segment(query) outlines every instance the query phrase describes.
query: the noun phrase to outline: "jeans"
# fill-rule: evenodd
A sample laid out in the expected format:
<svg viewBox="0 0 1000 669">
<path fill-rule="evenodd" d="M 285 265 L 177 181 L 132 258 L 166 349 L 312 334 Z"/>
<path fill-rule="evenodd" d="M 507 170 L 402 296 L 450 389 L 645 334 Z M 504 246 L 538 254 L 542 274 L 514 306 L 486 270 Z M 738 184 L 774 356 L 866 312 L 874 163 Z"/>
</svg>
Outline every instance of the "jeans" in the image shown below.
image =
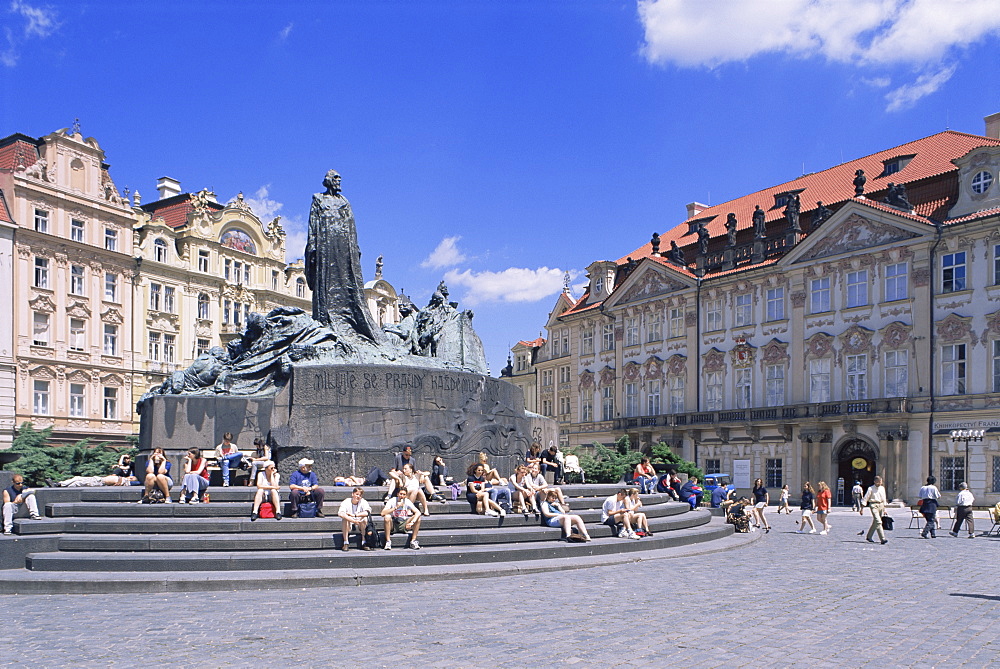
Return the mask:
<svg viewBox="0 0 1000 669">
<path fill-rule="evenodd" d="M 507 487 L 495 486 L 489 489 L 490 499 L 498 504 L 506 510 L 510 509 L 512 505 L 511 498 L 511 490 Z M 504 497 L 506 500 L 506 506 L 499 500 Z"/>
<path fill-rule="evenodd" d="M 19 510 L 20 504 L 12 502 L 3 503 L 2 515 L 3 519 L 3 532 L 10 532 L 13 527 L 13 519 Z M 28 508 L 30 517 L 35 518 L 39 516 L 38 505 L 33 493 L 26 496 L 22 496 L 23 502 Z"/>
<path fill-rule="evenodd" d="M 936 536 L 935 532 L 937 528 L 936 510 L 935 512 L 923 513 L 926 522 L 925 526 L 921 532 L 922 536 L 926 537 L 929 533 L 932 538 Z"/>
<path fill-rule="evenodd" d="M 230 481 L 230 469 L 238 466 L 242 459 L 242 453 L 238 452 L 227 455 L 220 456 L 218 460 L 221 470 L 223 482 L 228 485 Z"/>
<path fill-rule="evenodd" d="M 201 494 L 209 485 L 208 480 L 198 474 L 192 473 L 184 475 L 183 482 L 183 487 L 186 491 L 187 496 L 200 498 Z"/>
<path fill-rule="evenodd" d="M 643 494 L 649 494 L 655 491 L 657 480 L 656 476 L 635 476 L 634 481 L 638 483 Z"/>
</svg>

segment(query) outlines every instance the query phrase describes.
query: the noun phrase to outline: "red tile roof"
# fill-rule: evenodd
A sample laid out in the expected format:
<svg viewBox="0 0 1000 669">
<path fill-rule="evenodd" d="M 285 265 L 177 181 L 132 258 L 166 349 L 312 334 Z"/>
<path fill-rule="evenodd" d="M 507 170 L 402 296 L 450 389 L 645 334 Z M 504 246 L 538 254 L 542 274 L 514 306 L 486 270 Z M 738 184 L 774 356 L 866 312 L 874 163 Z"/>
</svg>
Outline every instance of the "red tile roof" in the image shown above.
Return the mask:
<svg viewBox="0 0 1000 669">
<path fill-rule="evenodd" d="M 546 340 L 540 336 L 534 340 L 530 341 L 519 341 L 518 344 L 529 348 L 537 348 L 541 347 L 545 344 Z"/>
<path fill-rule="evenodd" d="M 190 192 L 142 205 L 142 209 L 150 213 L 152 220 L 162 219 L 165 224 L 172 228 L 177 228 L 187 224 L 188 215 L 193 209 Z M 217 211 L 224 209 L 224 205 L 209 201 L 208 207 Z"/>
<path fill-rule="evenodd" d="M 802 214 L 814 210 L 818 200 L 833 209 L 854 197 L 853 182 L 856 169 L 863 169 L 867 177 L 865 192 L 866 198 L 879 200 L 884 196 L 889 182 L 906 184 L 909 200 L 914 203 L 918 213 L 943 220 L 957 193 L 957 168 L 952 161 L 978 147 L 1000 145 L 1000 140 L 991 138 L 952 131 L 945 131 L 814 173 L 705 209 L 660 236 L 660 250 L 665 253 L 673 240 L 683 247 L 696 243 L 696 234 L 688 231 L 688 222 L 713 217 L 706 225 L 712 238 L 724 237 L 726 233 L 724 225 L 728 212 L 736 213 L 739 232 L 752 227 L 752 214 L 756 204 L 766 211 L 766 222 L 784 219 L 783 208 L 775 206 L 775 197 L 790 191 L 800 191 Z M 912 156 L 911 160 L 898 172 L 884 176 L 884 164 L 893 158 Z M 650 242 L 618 259 L 618 264 L 625 263 L 630 256 L 637 260 L 650 256 L 652 250 Z"/>
<path fill-rule="evenodd" d="M 1000 215 L 1000 207 L 978 211 L 970 214 L 946 220 L 944 224 L 948 225 L 984 218 Z"/>
<path fill-rule="evenodd" d="M 38 141 L 25 135 L 16 134 L 0 139 L 0 169 L 7 170 L 15 170 L 19 163 L 27 167 L 32 165 L 38 160 Z"/>
<path fill-rule="evenodd" d="M 13 225 L 14 221 L 7 204 L 3 190 L 0 190 L 0 222 L 11 223 Z"/>
</svg>

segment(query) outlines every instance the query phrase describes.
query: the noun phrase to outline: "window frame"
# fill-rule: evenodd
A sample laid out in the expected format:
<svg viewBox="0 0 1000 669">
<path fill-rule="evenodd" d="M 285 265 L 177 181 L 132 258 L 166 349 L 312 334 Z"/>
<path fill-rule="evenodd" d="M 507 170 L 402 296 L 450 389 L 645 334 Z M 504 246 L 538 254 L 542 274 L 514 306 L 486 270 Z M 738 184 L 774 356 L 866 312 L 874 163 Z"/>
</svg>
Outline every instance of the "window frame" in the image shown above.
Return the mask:
<svg viewBox="0 0 1000 669">
<path fill-rule="evenodd" d="M 71 240 L 79 243 L 85 243 L 86 239 L 86 222 L 83 220 L 75 218 L 71 218 L 70 237 Z"/>
<path fill-rule="evenodd" d="M 942 255 L 941 264 L 941 290 L 942 294 L 963 291 L 967 289 L 967 274 L 966 253 L 963 251 L 956 251 L 956 252 Z"/>
<path fill-rule="evenodd" d="M 868 386 L 868 355 L 864 353 L 861 354 L 845 356 L 845 391 L 846 399 L 850 401 L 859 401 L 869 399 Z"/>
<path fill-rule="evenodd" d="M 830 402 L 832 395 L 832 386 L 831 382 L 832 366 L 832 360 L 828 357 L 822 358 L 813 358 L 809 360 L 808 369 L 808 380 L 809 402 L 814 404 Z"/>
<path fill-rule="evenodd" d="M 884 276 L 883 285 L 883 301 L 888 302 L 908 299 L 908 262 L 900 262 L 884 266 L 883 272 Z M 900 273 L 898 268 L 903 268 Z"/>
<path fill-rule="evenodd" d="M 752 302 L 752 294 L 748 293 L 734 295 L 734 327 L 744 327 L 753 325 Z"/>
<path fill-rule="evenodd" d="M 68 350 L 77 352 L 81 352 L 85 351 L 86 345 L 86 319 L 72 318 L 69 319 L 69 331 Z"/>
<path fill-rule="evenodd" d="M 810 280 L 810 315 L 828 313 L 832 310 L 831 293 L 831 281 L 829 276 L 815 278 Z"/>
<path fill-rule="evenodd" d="M 70 383 L 68 392 L 69 394 L 68 413 L 70 418 L 83 418 L 86 414 L 86 385 L 78 383 Z M 74 392 L 75 389 L 79 389 L 79 392 Z"/>
<path fill-rule="evenodd" d="M 966 343 L 942 344 L 941 355 L 941 395 L 962 395 L 967 394 L 967 348 Z"/>
<path fill-rule="evenodd" d="M 869 306 L 868 275 L 867 269 L 846 272 L 846 286 L 847 290 L 846 303 L 846 308 L 855 308 Z"/>
<path fill-rule="evenodd" d="M 767 407 L 775 407 L 786 405 L 785 394 L 785 364 L 775 364 L 765 366 L 765 381 L 766 403 Z"/>
<path fill-rule="evenodd" d="M 118 231 L 115 229 L 107 226 L 103 229 L 105 230 L 104 239 L 104 248 L 108 251 L 117 252 L 118 248 Z"/>
<path fill-rule="evenodd" d="M 34 265 L 34 287 L 50 290 L 49 274 L 50 266 L 49 259 L 39 256 L 35 256 Z"/>
<path fill-rule="evenodd" d="M 86 296 L 86 271 L 84 266 L 80 265 L 70 264 L 70 294 L 78 296 Z"/>
<path fill-rule="evenodd" d="M 883 396 L 887 398 L 908 397 L 908 373 L 909 351 L 905 349 L 885 350 L 883 357 L 884 376 Z M 900 355 L 904 359 L 900 365 Z"/>
<path fill-rule="evenodd" d="M 102 350 L 104 355 L 118 357 L 118 326 L 114 324 L 109 324 L 105 323 L 103 328 L 102 345 Z"/>
<path fill-rule="evenodd" d="M 785 320 L 784 297 L 784 287 L 780 286 L 766 290 L 766 301 L 767 321 L 770 322 Z"/>
</svg>

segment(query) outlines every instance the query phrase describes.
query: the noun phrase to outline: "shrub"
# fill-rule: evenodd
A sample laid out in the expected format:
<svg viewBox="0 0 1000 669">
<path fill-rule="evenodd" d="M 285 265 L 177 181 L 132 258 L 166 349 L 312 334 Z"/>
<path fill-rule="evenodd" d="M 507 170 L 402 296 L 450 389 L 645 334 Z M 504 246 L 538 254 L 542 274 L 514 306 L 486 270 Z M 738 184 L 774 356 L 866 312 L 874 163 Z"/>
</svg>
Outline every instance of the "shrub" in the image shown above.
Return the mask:
<svg viewBox="0 0 1000 669">
<path fill-rule="evenodd" d="M 49 446 L 45 444 L 51 437 L 52 427 L 37 431 L 29 421 L 20 426 L 9 451 L 21 454 L 21 458 L 9 466 L 9 470 L 23 475 L 30 486 L 44 485 L 46 478 L 60 480 L 74 476 L 96 476 L 109 474 L 121 454 L 127 452 L 134 456 L 138 453 L 136 448 L 118 450 L 103 442 L 92 446 L 89 439 L 84 439 L 71 446 Z"/>
<path fill-rule="evenodd" d="M 661 442 L 651 447 L 651 464 L 665 464 L 679 473 L 684 473 L 690 476 L 697 476 L 700 482 L 704 480 L 704 471 L 693 462 L 688 461 L 673 453 L 672 449 L 665 442 Z"/>
<path fill-rule="evenodd" d="M 628 435 L 624 435 L 616 441 L 614 448 L 610 448 L 598 442 L 594 443 L 594 455 L 572 451 L 578 455 L 581 466 L 585 472 L 587 481 L 597 483 L 617 483 L 621 481 L 626 472 L 631 473 L 643 455 L 639 452 L 630 450 L 630 441 Z"/>
</svg>

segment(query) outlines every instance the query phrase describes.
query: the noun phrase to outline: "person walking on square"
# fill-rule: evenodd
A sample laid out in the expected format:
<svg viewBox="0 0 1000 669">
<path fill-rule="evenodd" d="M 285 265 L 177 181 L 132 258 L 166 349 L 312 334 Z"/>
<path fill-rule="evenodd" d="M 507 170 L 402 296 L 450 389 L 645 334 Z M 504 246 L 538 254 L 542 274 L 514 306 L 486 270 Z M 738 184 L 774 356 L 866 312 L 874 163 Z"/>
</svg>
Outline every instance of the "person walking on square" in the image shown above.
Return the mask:
<svg viewBox="0 0 1000 669">
<path fill-rule="evenodd" d="M 823 480 L 818 483 L 819 490 L 816 495 L 816 515 L 823 528 L 820 532 L 821 535 L 827 535 L 830 529 L 830 526 L 828 521 L 832 498 L 832 494 L 830 488 Z"/>
<path fill-rule="evenodd" d="M 920 504 L 919 511 L 924 517 L 926 522 L 925 526 L 921 532 L 921 537 L 925 539 L 929 538 L 936 538 L 938 501 L 941 495 L 936 485 L 936 479 L 933 475 L 926 478 L 926 485 L 920 488 L 919 492 Z"/>
<path fill-rule="evenodd" d="M 967 524 L 968 533 L 968 538 L 974 538 L 975 536 L 972 506 L 975 500 L 973 494 L 969 491 L 967 482 L 962 482 L 959 486 L 959 492 L 956 498 L 956 517 L 953 529 L 950 533 L 951 536 L 957 537 L 963 522 Z"/>
<path fill-rule="evenodd" d="M 856 481 L 852 489 L 852 510 L 861 512 L 863 507 L 861 500 L 864 494 L 864 491 L 861 485 L 860 481 Z"/>
<path fill-rule="evenodd" d="M 769 503 L 769 494 L 761 479 L 757 478 L 754 482 L 752 490 L 754 497 L 754 516 L 758 528 L 763 527 L 766 533 L 771 529 L 764 515 L 765 510 Z"/>
<path fill-rule="evenodd" d="M 806 524 L 810 526 L 810 533 L 816 533 L 816 529 L 811 517 L 813 513 L 815 496 L 814 490 L 810 483 L 806 482 L 802 491 L 800 507 L 801 511 L 801 515 L 800 526 L 796 533 L 804 533 Z"/>
<path fill-rule="evenodd" d="M 874 543 L 873 536 L 877 533 L 881 544 L 889 543 L 885 537 L 882 521 L 882 517 L 887 500 L 881 477 L 875 475 L 873 483 L 861 498 L 862 506 L 858 514 L 863 515 L 864 511 L 864 506 L 868 508 L 872 516 L 872 521 L 867 533 L 866 540 L 871 543 Z"/>
<path fill-rule="evenodd" d="M 790 493 L 788 483 L 782 486 L 777 512 L 779 514 L 783 511 L 790 515 L 792 512 L 789 502 L 790 498 Z"/>
</svg>

